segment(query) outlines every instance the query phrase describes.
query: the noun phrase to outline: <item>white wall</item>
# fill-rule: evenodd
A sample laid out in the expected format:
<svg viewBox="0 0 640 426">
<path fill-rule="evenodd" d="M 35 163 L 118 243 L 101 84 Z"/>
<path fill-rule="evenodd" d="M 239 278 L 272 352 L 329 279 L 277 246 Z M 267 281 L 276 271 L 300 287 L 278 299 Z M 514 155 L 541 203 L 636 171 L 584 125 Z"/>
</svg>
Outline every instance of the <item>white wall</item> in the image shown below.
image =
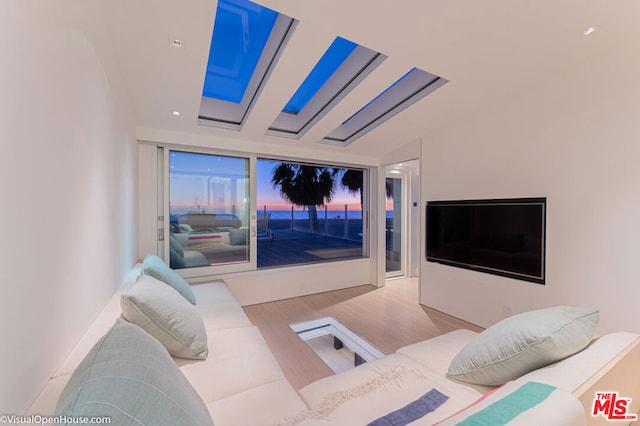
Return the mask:
<svg viewBox="0 0 640 426">
<path fill-rule="evenodd" d="M 635 46 L 621 46 L 619 50 L 608 53 L 606 57 L 594 58 L 516 96 L 509 102 L 488 102 L 488 108 L 474 117 L 458 121 L 440 133 L 423 138 L 422 157 L 422 200 L 547 196 L 547 278 L 545 286 L 439 265 L 422 260 L 421 303 L 483 326 L 487 326 L 503 318 L 503 306 L 509 306 L 513 313 L 549 305 L 562 304 L 599 306 L 601 313 L 600 332 L 622 329 L 640 332 L 640 317 L 637 306 L 640 295 L 639 243 L 640 239 L 640 107 L 640 57 Z"/>
<path fill-rule="evenodd" d="M 415 159 L 416 167 L 411 167 L 410 181 L 409 204 L 409 218 L 410 222 L 409 249 L 410 256 L 407 274 L 412 277 L 419 276 L 420 263 L 421 259 L 421 248 L 424 243 L 424 234 L 421 225 L 422 208 L 420 201 L 420 195 L 421 191 L 420 180 L 419 161 Z"/>
<path fill-rule="evenodd" d="M 134 263 L 136 242 L 135 216 L 136 146 L 125 95 L 111 57 L 98 1 L 72 0 L 51 1 L 5 0 L 0 3 L 0 37 L 3 41 L 0 53 L 0 134 L 3 162 L 0 172 L 2 192 L 1 222 L 3 226 L 2 268 L 3 274 L 0 302 L 0 342 L 0 413 L 23 413 L 62 360 L 102 308 Z"/>
<path fill-rule="evenodd" d="M 222 276 L 231 291 L 240 304 L 244 306 L 324 292 L 375 283 L 370 274 L 374 262 L 370 259 L 359 259 L 355 260 L 339 261 L 328 263 L 313 264 L 244 272 Z"/>
</svg>

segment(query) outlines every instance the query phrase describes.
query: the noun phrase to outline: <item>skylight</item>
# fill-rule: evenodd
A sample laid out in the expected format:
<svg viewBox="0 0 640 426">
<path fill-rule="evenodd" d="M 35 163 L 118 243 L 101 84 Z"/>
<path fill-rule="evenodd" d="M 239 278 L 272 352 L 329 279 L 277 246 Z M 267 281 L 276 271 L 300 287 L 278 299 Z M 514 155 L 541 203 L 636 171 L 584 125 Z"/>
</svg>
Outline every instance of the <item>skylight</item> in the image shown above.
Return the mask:
<svg viewBox="0 0 640 426">
<path fill-rule="evenodd" d="M 266 134 L 296 138 L 300 137 L 318 121 L 384 60 L 386 56 L 341 37 L 337 37 L 325 52 L 291 98 L 268 130 Z"/>
<path fill-rule="evenodd" d="M 203 96 L 240 103 L 278 16 L 277 12 L 250 2 L 241 0 L 220 0 L 218 3 L 205 80 L 203 90 Z"/>
<path fill-rule="evenodd" d="M 197 124 L 240 130 L 267 81 L 297 24 L 296 20 L 248 0 L 218 0 Z M 265 133 L 269 135 L 299 139 L 386 59 L 385 55 L 341 37 L 336 37 L 289 99 Z M 324 137 L 321 142 L 334 145 L 345 146 L 365 134 L 447 82 L 439 76 L 414 68 L 361 108 L 333 131 Z"/>
<path fill-rule="evenodd" d="M 361 108 L 322 140 L 323 143 L 345 146 L 367 133 L 446 83 L 447 80 L 417 68 L 413 68 L 403 76 Z"/>
<path fill-rule="evenodd" d="M 291 18 L 247 0 L 218 0 L 206 74 L 203 89 L 199 120 L 200 124 L 211 125 L 238 130 L 244 122 L 251 107 L 255 101 L 295 25 L 295 21 Z"/>
<path fill-rule="evenodd" d="M 320 59 L 290 100 L 284 107 L 283 111 L 298 114 L 310 100 L 335 72 L 338 68 L 356 48 L 357 44 L 343 38 L 337 37 Z"/>
</svg>

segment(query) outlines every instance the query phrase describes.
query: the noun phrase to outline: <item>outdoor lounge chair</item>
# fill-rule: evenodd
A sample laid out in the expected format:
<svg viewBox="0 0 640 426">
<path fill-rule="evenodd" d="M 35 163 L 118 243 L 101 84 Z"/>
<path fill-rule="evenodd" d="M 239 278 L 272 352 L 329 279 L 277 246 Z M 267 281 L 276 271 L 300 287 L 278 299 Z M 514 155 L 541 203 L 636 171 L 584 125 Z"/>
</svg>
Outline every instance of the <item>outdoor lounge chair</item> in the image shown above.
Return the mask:
<svg viewBox="0 0 640 426">
<path fill-rule="evenodd" d="M 266 240 L 273 241 L 274 239 L 273 234 L 269 227 L 269 220 L 272 213 L 257 213 L 257 231 L 256 236 L 258 240 Z"/>
</svg>

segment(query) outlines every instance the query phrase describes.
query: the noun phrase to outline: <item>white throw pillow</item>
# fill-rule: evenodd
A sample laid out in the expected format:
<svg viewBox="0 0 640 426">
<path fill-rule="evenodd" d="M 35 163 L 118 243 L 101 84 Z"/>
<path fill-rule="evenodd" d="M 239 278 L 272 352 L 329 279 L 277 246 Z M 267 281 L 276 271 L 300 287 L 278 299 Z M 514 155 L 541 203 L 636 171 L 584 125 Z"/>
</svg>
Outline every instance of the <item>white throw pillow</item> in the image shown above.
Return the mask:
<svg viewBox="0 0 640 426">
<path fill-rule="evenodd" d="M 529 372 L 567 357 L 585 348 L 591 340 L 596 329 L 599 319 L 598 309 L 578 307 L 559 306 L 522 313 L 506 319 L 488 328 L 465 345 L 452 361 L 449 367 L 447 376 L 468 383 L 490 386 L 498 386 L 515 379 Z"/>
<path fill-rule="evenodd" d="M 157 339 L 173 356 L 192 359 L 206 359 L 208 352 L 206 330 L 201 316 L 198 310 L 173 288 L 150 276 L 141 276 L 134 286 L 125 294 L 121 295 L 121 303 L 122 313 L 125 319 L 139 326 Z"/>
</svg>

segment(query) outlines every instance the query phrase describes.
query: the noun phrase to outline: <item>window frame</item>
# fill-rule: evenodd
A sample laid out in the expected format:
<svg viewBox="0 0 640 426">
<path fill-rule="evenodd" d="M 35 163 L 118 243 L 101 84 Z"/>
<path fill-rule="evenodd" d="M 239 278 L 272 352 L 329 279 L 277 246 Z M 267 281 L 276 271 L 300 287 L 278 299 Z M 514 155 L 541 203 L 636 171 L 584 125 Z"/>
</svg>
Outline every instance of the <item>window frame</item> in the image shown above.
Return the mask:
<svg viewBox="0 0 640 426">
<path fill-rule="evenodd" d="M 265 133 L 267 135 L 277 136 L 295 139 L 299 139 L 328 113 L 357 86 L 369 76 L 387 57 L 380 53 L 363 46 L 356 44 L 355 48 L 341 64 L 335 70 L 297 113 L 287 111 L 283 108 Z M 301 83 L 289 102 L 307 81 Z M 319 60 L 307 78 L 311 75 L 324 56 Z M 330 45 L 324 54 L 329 51 Z M 347 42 L 354 43 L 345 38 Z"/>
<path fill-rule="evenodd" d="M 233 130 L 241 130 L 245 122 L 268 80 L 294 31 L 298 21 L 285 15 L 279 13 L 269 38 L 260 57 L 240 103 L 236 103 L 202 95 L 198 116 L 197 125 L 215 127 Z"/>
<path fill-rule="evenodd" d="M 258 160 L 297 164 L 320 167 L 324 167 L 346 169 L 355 169 L 362 170 L 363 174 L 362 203 L 362 256 L 349 259 L 337 259 L 314 262 L 296 263 L 257 268 L 257 270 L 275 269 L 308 265 L 315 265 L 325 263 L 354 260 L 367 259 L 371 257 L 371 231 L 370 227 L 371 205 L 371 167 L 362 165 L 358 165 L 335 162 L 320 163 L 316 161 L 304 160 L 289 157 L 285 157 L 270 155 L 256 155 L 256 165 Z M 256 191 L 256 207 L 260 207 L 257 204 L 257 188 Z M 257 174 L 256 176 L 256 185 L 257 183 Z"/>
<path fill-rule="evenodd" d="M 171 151 L 219 156 L 237 157 L 247 159 L 249 164 L 249 262 L 244 262 L 180 269 L 174 270 L 185 279 L 196 279 L 237 273 L 276 270 L 284 268 L 297 268 L 335 262 L 349 262 L 358 261 L 371 258 L 371 234 L 370 219 L 372 210 L 371 201 L 372 175 L 371 166 L 328 161 L 324 164 L 304 158 L 281 156 L 263 153 L 255 153 L 171 144 L 157 144 L 162 151 L 158 156 L 158 192 L 158 211 L 163 213 L 158 219 L 160 243 L 164 243 L 159 251 L 167 261 L 170 256 L 170 228 L 169 224 L 170 218 L 169 195 L 170 187 L 170 157 Z M 359 169 L 363 171 L 363 207 L 362 218 L 363 224 L 362 257 L 351 259 L 344 259 L 328 260 L 317 262 L 292 264 L 262 268 L 257 267 L 257 159 L 264 159 L 292 163 L 306 164 L 326 167 Z"/>
<path fill-rule="evenodd" d="M 164 194 L 162 203 L 165 221 L 164 232 L 164 242 L 163 253 L 165 261 L 170 258 L 170 228 L 169 224 L 170 218 L 170 156 L 172 151 L 205 155 L 233 157 L 244 159 L 248 161 L 249 197 L 248 205 L 249 213 L 249 258 L 247 262 L 239 262 L 181 269 L 174 270 L 184 278 L 195 278 L 256 270 L 256 240 L 255 233 L 256 219 L 254 211 L 256 186 L 255 175 L 255 156 L 240 152 L 233 152 L 218 150 L 210 150 L 192 147 L 164 147 L 162 168 L 163 172 L 162 189 Z"/>
<path fill-rule="evenodd" d="M 338 146 L 346 146 L 373 130 L 445 84 L 449 80 L 418 68 L 414 67 L 358 110 L 322 139 L 319 143 Z"/>
</svg>

